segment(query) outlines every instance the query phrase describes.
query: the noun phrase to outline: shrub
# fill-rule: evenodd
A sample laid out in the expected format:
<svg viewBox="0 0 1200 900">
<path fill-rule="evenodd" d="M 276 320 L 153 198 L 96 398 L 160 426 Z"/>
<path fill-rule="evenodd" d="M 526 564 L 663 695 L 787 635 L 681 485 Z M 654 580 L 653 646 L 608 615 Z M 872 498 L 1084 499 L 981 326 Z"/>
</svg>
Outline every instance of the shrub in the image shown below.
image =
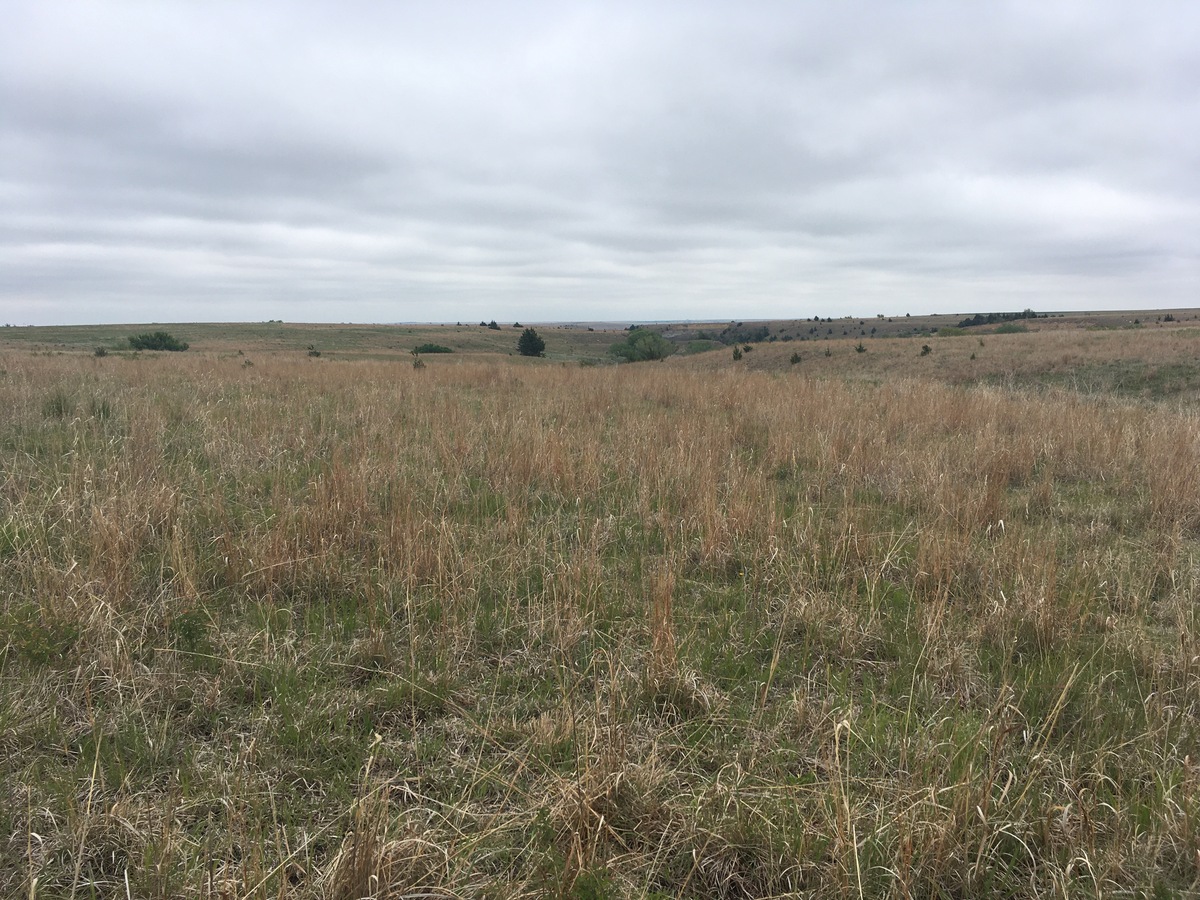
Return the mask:
<svg viewBox="0 0 1200 900">
<path fill-rule="evenodd" d="M 741 348 L 735 346 L 733 349 L 732 357 L 735 362 L 741 360 L 743 355 Z"/>
<path fill-rule="evenodd" d="M 106 357 L 108 354 L 107 348 L 100 346 L 95 348 L 94 352 L 94 356 L 99 358 Z"/>
<path fill-rule="evenodd" d="M 502 330 L 498 324 L 494 319 L 488 323 L 486 327 L 491 330 Z"/>
<path fill-rule="evenodd" d="M 1009 322 L 1001 325 L 996 328 L 994 333 L 1001 334 L 1008 334 L 1027 333 L 1029 330 L 1027 326 L 1013 322 Z"/>
<path fill-rule="evenodd" d="M 795 351 L 790 358 L 790 364 L 795 365 L 801 362 L 802 360 L 801 354 Z"/>
<path fill-rule="evenodd" d="M 525 328 L 518 341 L 517 348 L 520 355 L 530 357 L 539 357 L 544 355 L 545 347 L 545 342 L 533 328 Z"/>
<path fill-rule="evenodd" d="M 927 344 L 923 344 L 920 355 L 925 356 L 929 355 L 932 351 L 931 347 Z"/>
<path fill-rule="evenodd" d="M 430 354 L 438 354 L 453 353 L 452 349 L 448 347 L 434 343 L 425 343 L 414 348 L 413 353 Z"/>
<path fill-rule="evenodd" d="M 860 342 L 856 345 L 855 350 L 859 354 L 867 352 L 865 345 Z"/>
<path fill-rule="evenodd" d="M 617 358 L 630 362 L 661 360 L 672 354 L 675 350 L 674 346 L 657 332 L 645 328 L 635 327 L 629 333 L 625 340 L 609 348 L 609 353 Z"/>
<path fill-rule="evenodd" d="M 180 352 L 187 350 L 189 346 L 186 342 L 182 342 L 168 333 L 161 331 L 130 336 L 128 340 L 132 350 L 150 350 Z"/>
</svg>

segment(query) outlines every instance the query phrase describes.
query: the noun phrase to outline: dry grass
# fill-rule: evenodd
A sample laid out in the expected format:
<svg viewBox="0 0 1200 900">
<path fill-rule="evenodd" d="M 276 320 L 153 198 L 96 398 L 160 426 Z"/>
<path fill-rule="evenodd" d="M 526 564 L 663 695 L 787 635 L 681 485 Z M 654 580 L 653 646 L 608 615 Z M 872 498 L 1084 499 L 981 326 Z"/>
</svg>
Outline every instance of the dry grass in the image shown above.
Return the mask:
<svg viewBox="0 0 1200 900">
<path fill-rule="evenodd" d="M 902 377 L 965 385 L 984 384 L 1013 388 L 1034 387 L 1064 388 L 1091 394 L 1190 401 L 1200 388 L 1200 330 L 1189 315 L 1188 320 L 1156 325 L 1151 318 L 1144 327 L 1091 329 L 1053 319 L 1031 322 L 1028 334 L 997 334 L 994 327 L 966 329 L 964 333 L 903 337 L 860 338 L 856 331 L 844 338 L 839 325 L 833 335 L 817 334 L 814 339 L 759 343 L 737 365 L 744 370 L 881 381 Z M 720 371 L 730 366 L 729 348 L 671 360 L 671 365 L 699 371 Z"/>
<path fill-rule="evenodd" d="M 219 355 L 129 359 L 7 353 L 0 364 L 0 636 L 0 895 L 19 897 L 141 897 L 904 896 L 1182 894 L 1200 889 L 1200 632 L 1194 599 L 1200 587 L 1200 424 L 1192 411 L 1088 396 L 889 378 L 883 383 L 731 369 L 687 371 L 698 362 L 601 369 L 466 361 L 416 371 L 407 365 L 262 358 L 252 369 Z M 747 354 L 756 362 L 795 344 Z"/>
</svg>

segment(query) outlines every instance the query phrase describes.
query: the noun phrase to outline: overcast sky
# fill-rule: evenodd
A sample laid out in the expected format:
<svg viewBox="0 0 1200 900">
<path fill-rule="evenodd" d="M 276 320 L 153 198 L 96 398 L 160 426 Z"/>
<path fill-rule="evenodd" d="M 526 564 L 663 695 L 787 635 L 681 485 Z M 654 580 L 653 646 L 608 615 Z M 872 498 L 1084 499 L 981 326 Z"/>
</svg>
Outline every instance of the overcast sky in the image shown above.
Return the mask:
<svg viewBox="0 0 1200 900">
<path fill-rule="evenodd" d="M 21 324 L 254 320 L 389 322 L 731 319 L 950 312 L 1200 306 L 1200 4 L 1165 2 L 734 2 L 459 3 L 5 0 L 0 38 L 0 320 Z"/>
</svg>

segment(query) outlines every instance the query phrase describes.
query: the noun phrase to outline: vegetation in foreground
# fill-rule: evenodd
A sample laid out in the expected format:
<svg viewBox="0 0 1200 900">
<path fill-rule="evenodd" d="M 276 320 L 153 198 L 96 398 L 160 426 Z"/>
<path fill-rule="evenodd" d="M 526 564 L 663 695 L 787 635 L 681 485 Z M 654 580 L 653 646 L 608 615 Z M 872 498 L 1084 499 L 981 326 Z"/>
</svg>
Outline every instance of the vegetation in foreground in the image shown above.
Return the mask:
<svg viewBox="0 0 1200 900">
<path fill-rule="evenodd" d="M 191 354 L 143 358 L 8 354 L 0 360 L 0 487 L 0 895 L 39 897 L 781 896 L 1174 895 L 1197 890 L 1200 841 L 1198 554 L 1200 430 L 1195 413 L 1096 397 L 894 379 L 883 385 L 807 377 L 805 360 L 785 374 L 633 366 L 607 369 L 463 361 L 429 368 L 269 357 L 258 362 Z"/>
</svg>

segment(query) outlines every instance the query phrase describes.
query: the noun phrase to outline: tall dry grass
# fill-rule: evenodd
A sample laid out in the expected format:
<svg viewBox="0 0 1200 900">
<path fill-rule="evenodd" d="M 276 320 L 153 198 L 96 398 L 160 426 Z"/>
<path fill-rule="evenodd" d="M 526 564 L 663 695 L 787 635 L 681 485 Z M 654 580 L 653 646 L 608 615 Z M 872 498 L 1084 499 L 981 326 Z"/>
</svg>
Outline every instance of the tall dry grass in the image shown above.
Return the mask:
<svg viewBox="0 0 1200 900">
<path fill-rule="evenodd" d="M 43 357 L 7 354 L 0 365 L 0 460 L 0 892 L 14 896 L 268 897 L 573 896 L 1024 896 L 1196 891 L 1200 855 L 1196 719 L 1200 680 L 1196 614 L 1200 433 L 1195 414 L 1086 397 L 893 380 L 881 385 L 739 371 L 697 373 L 661 366 L 590 369 L 466 362 L 425 368 L 365 363 Z"/>
</svg>

